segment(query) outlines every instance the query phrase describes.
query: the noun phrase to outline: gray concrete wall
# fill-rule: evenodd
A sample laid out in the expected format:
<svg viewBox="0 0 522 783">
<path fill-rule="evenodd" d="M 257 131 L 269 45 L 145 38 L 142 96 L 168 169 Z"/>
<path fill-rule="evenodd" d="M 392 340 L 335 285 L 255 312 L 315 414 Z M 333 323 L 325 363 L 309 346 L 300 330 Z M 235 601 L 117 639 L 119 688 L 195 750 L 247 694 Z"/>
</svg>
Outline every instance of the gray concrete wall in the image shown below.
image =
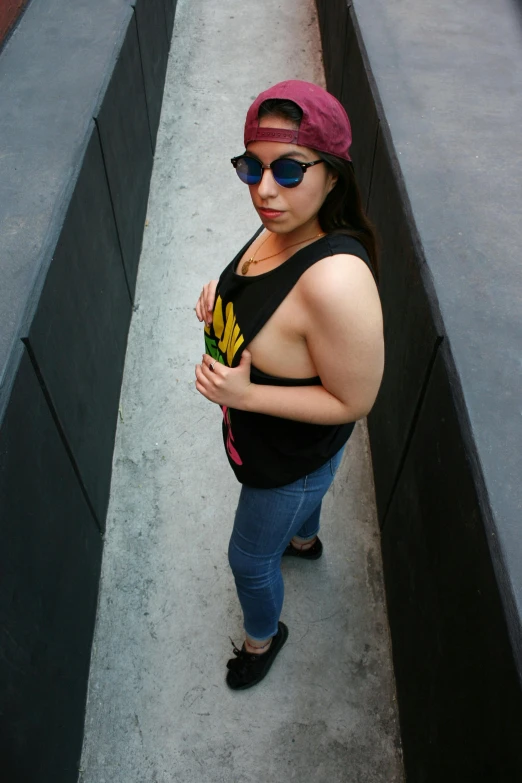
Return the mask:
<svg viewBox="0 0 522 783">
<path fill-rule="evenodd" d="M 204 350 L 203 331 L 192 310 L 203 283 L 217 275 L 258 225 L 248 194 L 231 169 L 229 157 L 242 151 L 242 129 L 246 109 L 253 98 L 272 82 L 293 77 L 324 83 L 315 5 L 311 0 L 226 0 L 179 0 L 160 125 L 122 389 L 105 544 L 99 609 L 93 653 L 81 777 L 83 783 L 294 780 L 396 783 L 403 780 L 387 621 L 384 606 L 379 539 L 366 426 L 359 422 L 325 504 L 323 521 L 324 557 L 316 563 L 284 562 L 286 593 L 283 615 L 291 634 L 268 677 L 252 690 L 238 694 L 225 687 L 225 664 L 231 653 L 229 635 L 238 643 L 242 638 L 242 618 L 226 554 L 239 487 L 229 468 L 221 441 L 221 412 L 194 390 L 194 366 Z"/>
</svg>

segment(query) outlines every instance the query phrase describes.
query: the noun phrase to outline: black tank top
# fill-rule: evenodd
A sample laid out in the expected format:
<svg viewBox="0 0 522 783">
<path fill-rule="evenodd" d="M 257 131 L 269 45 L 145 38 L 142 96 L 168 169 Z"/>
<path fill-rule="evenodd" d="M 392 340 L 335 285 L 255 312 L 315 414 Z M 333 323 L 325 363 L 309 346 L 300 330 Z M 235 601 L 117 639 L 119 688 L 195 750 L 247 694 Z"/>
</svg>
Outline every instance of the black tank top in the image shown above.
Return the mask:
<svg viewBox="0 0 522 783">
<path fill-rule="evenodd" d="M 238 262 L 263 229 L 263 225 L 223 271 L 218 282 L 212 323 L 205 328 L 205 352 L 226 366 L 233 367 L 238 365 L 243 351 L 273 314 L 304 272 L 316 262 L 330 255 L 349 254 L 358 256 L 367 264 L 375 277 L 367 252 L 356 239 L 342 234 L 331 234 L 321 238 L 297 252 L 281 265 L 265 273 L 252 276 L 244 276 L 236 272 Z M 257 488 L 270 488 L 288 484 L 317 469 L 333 456 L 349 438 L 355 426 L 354 422 L 338 425 L 311 424 L 258 413 L 247 412 L 222 406 L 224 444 L 230 464 L 240 482 Z M 273 377 L 251 366 L 251 381 L 260 385 L 294 386 L 321 385 L 320 377 L 296 379 Z"/>
</svg>

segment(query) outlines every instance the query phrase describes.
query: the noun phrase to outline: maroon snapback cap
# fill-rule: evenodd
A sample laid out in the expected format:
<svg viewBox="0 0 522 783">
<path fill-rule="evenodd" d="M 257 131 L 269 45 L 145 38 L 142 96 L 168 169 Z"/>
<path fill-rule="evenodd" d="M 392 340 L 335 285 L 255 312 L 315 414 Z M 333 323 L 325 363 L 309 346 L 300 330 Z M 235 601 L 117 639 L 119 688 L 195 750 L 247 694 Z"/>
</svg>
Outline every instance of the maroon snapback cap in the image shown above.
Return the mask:
<svg viewBox="0 0 522 783">
<path fill-rule="evenodd" d="M 340 102 L 332 95 L 318 85 L 300 80 L 288 80 L 279 83 L 261 93 L 250 107 L 247 113 L 244 132 L 245 149 L 249 142 L 257 140 L 292 143 L 307 147 L 351 161 L 349 150 L 352 139 L 350 122 L 346 112 Z M 268 99 L 280 99 L 291 100 L 299 106 L 304 114 L 298 130 L 277 129 L 266 127 L 260 128 L 258 114 L 261 104 Z"/>
</svg>

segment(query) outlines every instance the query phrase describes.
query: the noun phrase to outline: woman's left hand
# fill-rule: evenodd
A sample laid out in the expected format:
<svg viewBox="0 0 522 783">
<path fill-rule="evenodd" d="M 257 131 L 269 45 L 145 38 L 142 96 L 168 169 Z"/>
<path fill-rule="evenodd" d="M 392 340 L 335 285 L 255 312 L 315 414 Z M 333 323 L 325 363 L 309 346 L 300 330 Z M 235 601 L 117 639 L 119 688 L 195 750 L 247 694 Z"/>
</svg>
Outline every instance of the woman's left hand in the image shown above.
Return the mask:
<svg viewBox="0 0 522 783">
<path fill-rule="evenodd" d="M 235 368 L 230 368 L 223 365 L 207 354 L 203 355 L 201 364 L 197 364 L 195 369 L 196 379 L 196 389 L 209 400 L 217 404 L 240 410 L 246 409 L 249 390 L 252 385 L 250 379 L 251 355 L 248 350 L 244 348 L 239 365 Z"/>
</svg>

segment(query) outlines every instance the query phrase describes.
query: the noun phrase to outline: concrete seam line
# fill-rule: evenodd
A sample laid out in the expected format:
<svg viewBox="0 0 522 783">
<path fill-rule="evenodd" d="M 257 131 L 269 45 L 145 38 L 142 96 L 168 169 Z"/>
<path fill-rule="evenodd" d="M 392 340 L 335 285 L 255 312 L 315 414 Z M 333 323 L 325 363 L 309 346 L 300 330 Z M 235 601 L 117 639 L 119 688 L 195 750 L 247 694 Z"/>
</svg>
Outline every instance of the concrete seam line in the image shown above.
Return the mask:
<svg viewBox="0 0 522 783">
<path fill-rule="evenodd" d="M 339 97 L 341 98 L 343 95 L 344 82 L 345 72 L 346 69 L 344 60 L 346 53 L 346 44 L 343 50 L 343 66 L 341 74 L 341 78 L 340 89 Z M 349 11 L 349 7 L 347 12 L 344 24 L 344 28 L 343 41 L 346 43 L 348 31 Z"/>
<path fill-rule="evenodd" d="M 147 123 L 149 131 L 149 140 L 151 147 L 151 153 L 154 158 L 154 147 L 152 138 L 152 134 L 150 122 L 150 117 L 145 79 L 143 68 L 143 60 L 141 44 L 135 6 L 133 6 L 133 15 L 136 32 L 138 47 L 140 62 L 140 69 L 142 77 L 143 88 L 147 118 Z"/>
<path fill-rule="evenodd" d="M 123 250 L 118 223 L 114 207 L 114 203 L 106 163 L 102 140 L 97 117 L 93 117 L 99 142 L 103 163 L 105 178 L 107 185 L 112 212 L 118 243 L 120 253 L 120 257 L 123 268 L 126 285 L 131 305 L 134 305 L 134 303 L 129 283 Z"/>
<path fill-rule="evenodd" d="M 477 504 L 482 513 L 483 529 L 490 555 L 508 635 L 512 645 L 513 660 L 521 685 L 522 683 L 522 621 L 517 606 L 517 599 L 512 580 L 506 568 L 504 554 L 499 542 L 495 521 L 484 477 L 484 470 L 476 445 L 460 377 L 457 370 L 449 341 L 447 357 L 444 363 L 453 401 L 460 426 L 463 448 L 477 498 Z"/>
<path fill-rule="evenodd" d="M 411 442 L 415 433 L 416 426 L 420 415 L 426 394 L 434 365 L 440 346 L 444 340 L 444 336 L 437 336 L 430 359 L 415 407 L 404 446 L 398 465 L 397 471 L 389 496 L 381 528 L 381 535 L 384 530 L 389 510 L 395 494 L 396 489 L 399 483 L 408 454 Z"/>
<path fill-rule="evenodd" d="M 380 127 L 381 125 L 379 116 L 377 118 L 377 125 L 374 143 L 374 145 L 370 170 L 370 177 L 368 187 L 367 199 L 366 204 L 366 213 L 368 214 L 369 207 L 372 189 L 374 168 L 377 149 L 378 140 L 381 132 Z"/>
<path fill-rule="evenodd" d="M 32 367 L 34 371 L 39 385 L 41 389 L 61 441 L 64 447 L 78 481 L 80 489 L 95 522 L 99 535 L 103 540 L 103 531 L 94 508 L 91 502 L 73 452 L 71 448 L 51 397 L 29 340 L 26 336 L 20 339 L 25 346 Z"/>
</svg>

